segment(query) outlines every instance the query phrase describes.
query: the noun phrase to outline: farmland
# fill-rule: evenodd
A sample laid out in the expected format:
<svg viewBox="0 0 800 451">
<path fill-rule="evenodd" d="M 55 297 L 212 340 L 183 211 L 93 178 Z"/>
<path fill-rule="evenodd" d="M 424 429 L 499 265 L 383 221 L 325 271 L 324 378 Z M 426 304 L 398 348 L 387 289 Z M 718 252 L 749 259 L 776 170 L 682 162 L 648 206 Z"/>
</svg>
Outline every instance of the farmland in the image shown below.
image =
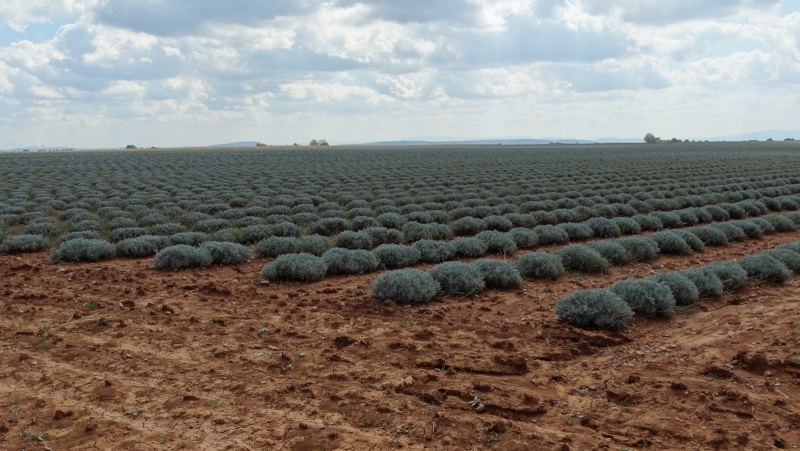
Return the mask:
<svg viewBox="0 0 800 451">
<path fill-rule="evenodd" d="M 451 146 L 396 148 L 230 149 L 0 154 L 0 294 L 3 298 L 0 337 L 0 446 L 18 449 L 39 443 L 53 447 L 140 449 L 394 449 L 626 449 L 770 449 L 800 445 L 800 304 L 800 157 L 798 144 L 777 142 L 570 146 Z M 606 316 L 576 307 L 587 296 Z"/>
</svg>

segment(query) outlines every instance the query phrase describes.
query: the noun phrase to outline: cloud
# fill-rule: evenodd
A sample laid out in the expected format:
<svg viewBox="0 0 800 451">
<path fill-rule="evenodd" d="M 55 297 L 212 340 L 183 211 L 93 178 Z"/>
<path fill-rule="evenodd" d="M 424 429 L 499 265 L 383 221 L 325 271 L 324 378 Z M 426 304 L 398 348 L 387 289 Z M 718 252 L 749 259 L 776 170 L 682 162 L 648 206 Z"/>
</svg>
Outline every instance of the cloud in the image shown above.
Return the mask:
<svg viewBox="0 0 800 451">
<path fill-rule="evenodd" d="M 334 0 L 197 2 L 186 0 L 32 0 L 0 3 L 0 22 L 5 22 L 0 51 L 0 147 L 15 147 L 44 134 L 63 145 L 82 146 L 83 136 L 110 145 L 139 133 L 150 135 L 157 146 L 226 141 L 221 135 L 275 142 L 307 141 L 309 124 L 330 140 L 360 141 L 440 135 L 474 137 L 533 134 L 590 138 L 605 135 L 637 136 L 655 124 L 664 124 L 660 135 L 699 137 L 709 128 L 773 122 L 769 128 L 792 128 L 791 120 L 798 115 L 800 67 L 800 7 L 788 0 L 672 0 L 443 0 L 438 2 L 373 0 Z M 744 106 L 763 115 L 749 122 L 736 121 L 730 115 Z M 729 121 L 711 124 L 706 117 L 717 113 Z M 739 131 L 718 129 L 708 135 L 724 135 Z M 579 133 L 565 124 L 582 123 Z"/>
<path fill-rule="evenodd" d="M 385 21 L 401 23 L 455 22 L 461 26 L 473 24 L 479 16 L 481 9 L 480 5 L 473 1 L 465 0 L 438 0 L 434 2 L 427 0 L 407 0 L 400 2 L 393 0 L 372 0 L 368 1 L 358 0 L 339 0 L 336 5 L 344 7 L 359 5 L 366 7 L 368 12 L 364 19 L 369 20 L 379 19 Z"/>
<path fill-rule="evenodd" d="M 64 18 L 78 19 L 88 13 L 101 4 L 103 0 L 26 0 L 24 1 L 6 1 L 0 3 L 0 22 L 5 22 L 11 28 L 22 34 L 30 23 L 54 22 Z"/>
<path fill-rule="evenodd" d="M 571 89 L 579 93 L 618 91 L 623 90 L 627 91 L 656 90 L 665 88 L 671 84 L 665 68 L 657 66 L 653 61 L 644 60 L 625 64 L 614 61 L 590 66 L 569 64 L 555 67 L 552 72 L 567 83 Z"/>
<path fill-rule="evenodd" d="M 583 2 L 584 6 L 593 13 L 610 14 L 619 14 L 625 21 L 643 24 L 654 25 L 659 25 L 697 20 L 713 20 L 717 21 L 725 17 L 742 14 L 754 10 L 768 10 L 779 4 L 779 0 L 705 0 L 701 1 L 689 0 L 672 0 L 668 1 L 654 0 L 595 0 Z"/>
<path fill-rule="evenodd" d="M 158 36 L 180 36 L 201 34 L 217 26 L 232 24 L 255 26 L 281 16 L 300 15 L 310 10 L 314 2 L 299 0 L 272 0 L 268 1 L 252 0 L 211 1 L 179 0 L 145 0 L 134 2 L 126 0 L 108 0 L 94 10 L 98 20 L 107 25 L 146 33 Z"/>
<path fill-rule="evenodd" d="M 548 22 L 536 23 L 526 18 L 508 19 L 505 29 L 501 31 L 461 32 L 455 33 L 451 63 L 457 66 L 466 64 L 485 67 L 490 66 L 547 61 L 573 61 L 594 62 L 615 57 L 621 57 L 627 54 L 629 43 L 625 34 L 615 31 L 597 31 L 571 30 L 558 24 Z"/>
</svg>

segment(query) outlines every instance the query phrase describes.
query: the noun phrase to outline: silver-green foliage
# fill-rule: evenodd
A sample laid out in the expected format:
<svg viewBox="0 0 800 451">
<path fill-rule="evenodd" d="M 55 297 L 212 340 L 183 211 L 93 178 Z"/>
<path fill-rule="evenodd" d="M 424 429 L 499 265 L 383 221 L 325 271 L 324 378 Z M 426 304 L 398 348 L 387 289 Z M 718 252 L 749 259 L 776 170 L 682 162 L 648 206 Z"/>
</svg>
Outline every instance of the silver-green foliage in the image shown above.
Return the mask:
<svg viewBox="0 0 800 451">
<path fill-rule="evenodd" d="M 745 240 L 747 236 L 743 229 L 737 225 L 728 221 L 723 223 L 717 223 L 709 225 L 708 227 L 720 230 L 724 233 L 729 242 L 737 242 Z"/>
<path fill-rule="evenodd" d="M 95 262 L 112 258 L 116 255 L 116 247 L 112 244 L 103 240 L 91 239 L 79 239 L 81 238 L 64 242 L 56 248 L 51 251 L 50 258 L 53 263 L 62 262 Z"/>
<path fill-rule="evenodd" d="M 623 246 L 626 250 L 630 261 L 644 261 L 653 259 L 658 255 L 659 251 L 658 243 L 646 237 L 627 237 L 616 240 L 616 242 Z"/>
<path fill-rule="evenodd" d="M 385 272 L 374 279 L 372 286 L 373 296 L 379 300 L 390 300 L 398 304 L 417 304 L 427 302 L 433 299 L 439 291 L 440 287 L 438 282 L 430 275 L 424 271 L 412 269 L 402 269 L 398 270 Z"/>
<path fill-rule="evenodd" d="M 337 248 L 354 249 L 370 249 L 373 247 L 372 236 L 364 232 L 344 231 L 337 235 L 335 244 Z"/>
<path fill-rule="evenodd" d="M 322 254 L 322 258 L 327 266 L 327 274 L 361 274 L 373 271 L 378 267 L 378 261 L 374 254 L 364 249 L 348 249 L 335 247 Z"/>
<path fill-rule="evenodd" d="M 410 221 L 403 225 L 402 230 L 404 241 L 411 243 L 424 239 L 435 239 L 434 234 L 433 224 L 425 224 L 414 221 Z"/>
<path fill-rule="evenodd" d="M 553 245 L 568 242 L 570 238 L 566 231 L 553 225 L 539 225 L 534 228 L 534 231 L 537 235 L 541 244 L 546 245 Z"/>
<path fill-rule="evenodd" d="M 275 258 L 281 255 L 299 253 L 303 252 L 300 239 L 295 237 L 283 237 L 273 236 L 257 243 L 254 249 L 256 256 L 263 258 Z"/>
<path fill-rule="evenodd" d="M 518 257 L 513 263 L 523 278 L 548 279 L 555 279 L 564 274 L 565 270 L 561 258 L 557 255 L 550 254 L 545 252 L 533 252 Z"/>
<path fill-rule="evenodd" d="M 788 247 L 780 246 L 779 247 L 766 252 L 764 253 L 775 258 L 787 266 L 790 270 L 796 274 L 800 274 L 800 253 Z"/>
<path fill-rule="evenodd" d="M 471 264 L 482 276 L 487 288 L 491 288 L 506 289 L 518 287 L 522 281 L 519 271 L 512 265 L 504 261 L 493 259 L 479 259 L 472 262 Z"/>
<path fill-rule="evenodd" d="M 693 282 L 697 288 L 701 298 L 719 296 L 724 292 L 724 287 L 722 282 L 715 272 L 703 267 L 696 267 L 679 272 Z"/>
<path fill-rule="evenodd" d="M 117 255 L 121 257 L 128 257 L 133 258 L 154 256 L 160 250 L 167 246 L 170 243 L 167 237 L 159 235 L 146 235 L 123 240 L 117 243 L 116 248 Z"/>
<path fill-rule="evenodd" d="M 148 234 L 147 229 L 140 227 L 125 227 L 112 230 L 109 235 L 109 239 L 113 242 L 117 243 L 123 240 L 143 236 Z"/>
<path fill-rule="evenodd" d="M 325 262 L 322 258 L 306 253 L 301 253 L 297 254 L 286 254 L 280 256 L 262 268 L 261 276 L 272 281 L 298 281 L 310 283 L 323 279 L 326 276 L 327 266 Z"/>
<path fill-rule="evenodd" d="M 520 249 L 531 249 L 538 244 L 538 235 L 532 230 L 527 228 L 521 227 L 516 227 L 507 232 L 510 237 L 514 240 L 519 250 Z"/>
<path fill-rule="evenodd" d="M 38 235 L 45 236 L 51 238 L 56 236 L 61 233 L 61 228 L 60 224 L 56 221 L 45 221 L 41 222 L 35 222 L 27 225 L 23 230 L 23 234 L 34 235 Z"/>
<path fill-rule="evenodd" d="M 486 242 L 476 237 L 458 237 L 451 241 L 453 247 L 457 256 L 467 258 L 477 258 L 485 256 L 488 251 L 488 246 Z"/>
<path fill-rule="evenodd" d="M 719 278 L 725 291 L 735 290 L 742 286 L 746 281 L 748 277 L 748 274 L 744 268 L 739 264 L 735 262 L 724 262 L 720 261 L 707 265 L 703 268 L 713 273 Z"/>
<path fill-rule="evenodd" d="M 300 242 L 300 251 L 303 253 L 308 253 L 319 256 L 329 249 L 329 245 L 328 238 L 317 234 L 311 235 L 304 235 L 299 238 Z"/>
<path fill-rule="evenodd" d="M 200 232 L 182 232 L 170 236 L 170 243 L 174 245 L 179 245 L 179 244 L 191 246 L 197 246 L 206 241 L 208 238 L 207 234 Z"/>
<path fill-rule="evenodd" d="M 680 306 L 687 306 L 693 304 L 700 299 L 700 295 L 699 290 L 691 280 L 684 275 L 677 273 L 661 273 L 649 278 L 653 281 L 666 286 L 670 289 L 677 305 Z"/>
<path fill-rule="evenodd" d="M 594 290 L 583 290 L 571 293 L 557 302 L 554 307 L 554 311 L 560 320 L 577 327 L 586 329 L 603 328 L 614 330 L 620 329 L 634 316 L 634 312 L 624 300 L 610 290 L 604 289 L 596 289 Z"/>
<path fill-rule="evenodd" d="M 3 253 L 10 254 L 29 253 L 42 251 L 48 248 L 49 244 L 46 238 L 40 235 L 34 235 L 25 234 L 6 237 L 1 246 L 0 247 L 0 252 Z"/>
<path fill-rule="evenodd" d="M 485 288 L 485 283 L 481 274 L 475 267 L 465 263 L 457 262 L 445 262 L 431 268 L 429 271 L 430 276 L 440 284 L 440 293 L 447 295 L 458 295 L 467 296 L 479 293 Z"/>
<path fill-rule="evenodd" d="M 565 269 L 580 272 L 589 272 L 602 271 L 610 266 L 609 262 L 601 256 L 599 252 L 589 247 L 580 245 L 568 246 L 560 250 L 557 254 L 560 258 Z"/>
<path fill-rule="evenodd" d="M 618 282 L 611 286 L 610 290 L 616 294 L 626 302 L 634 312 L 645 316 L 660 317 L 669 317 L 673 315 L 676 302 L 670 289 L 666 286 L 650 280 L 638 279 L 629 279 Z"/>
<path fill-rule="evenodd" d="M 752 279 L 763 280 L 769 281 L 775 283 L 782 283 L 793 277 L 792 271 L 781 262 L 771 255 L 765 254 L 761 254 L 753 256 L 748 256 L 741 258 L 738 262 L 747 273 L 748 277 Z"/>
<path fill-rule="evenodd" d="M 642 229 L 641 225 L 636 221 L 631 218 L 623 217 L 616 217 L 611 219 L 618 227 L 623 235 L 636 235 L 640 233 Z"/>
<path fill-rule="evenodd" d="M 377 259 L 379 267 L 390 269 L 404 268 L 415 264 L 420 260 L 421 255 L 419 250 L 411 246 L 396 244 L 383 244 L 372 250 L 372 252 Z"/>
<path fill-rule="evenodd" d="M 101 236 L 99 232 L 95 231 L 83 231 L 81 232 L 71 232 L 63 235 L 58 238 L 57 243 L 59 244 L 71 240 L 79 238 L 88 239 L 100 239 Z"/>
<path fill-rule="evenodd" d="M 682 229 L 677 229 L 669 231 L 675 234 L 682 238 L 686 243 L 693 251 L 698 252 L 703 250 L 705 246 L 702 240 L 692 233 L 686 230 Z"/>
<path fill-rule="evenodd" d="M 456 253 L 455 249 L 452 244 L 446 241 L 436 240 L 421 240 L 414 243 L 412 246 L 421 252 L 419 261 L 424 262 L 429 262 L 438 263 L 452 259 Z"/>
<path fill-rule="evenodd" d="M 660 253 L 669 254 L 684 255 L 693 253 L 692 247 L 679 235 L 671 231 L 662 231 L 651 234 L 648 238 L 654 241 L 658 244 L 659 251 Z"/>
<path fill-rule="evenodd" d="M 591 242 L 586 245 L 589 248 L 594 250 L 602 256 L 606 261 L 612 265 L 620 265 L 629 261 L 628 251 L 619 242 L 612 240 L 603 240 L 601 241 Z"/>
<path fill-rule="evenodd" d="M 402 244 L 404 240 L 404 237 L 401 231 L 393 228 L 381 227 L 370 227 L 361 231 L 367 234 L 371 237 L 373 246 L 377 246 L 383 244 Z"/>
<path fill-rule="evenodd" d="M 209 251 L 212 256 L 213 264 L 229 265 L 233 265 L 245 262 L 250 259 L 250 251 L 244 246 L 238 243 L 226 242 L 208 241 L 201 244 L 200 248 Z"/>
<path fill-rule="evenodd" d="M 607 218 L 595 217 L 584 222 L 592 229 L 595 236 L 603 238 L 611 238 L 620 237 L 622 234 L 621 230 L 615 222 Z"/>
<path fill-rule="evenodd" d="M 664 229 L 664 225 L 661 220 L 657 217 L 646 214 L 640 214 L 632 217 L 631 219 L 636 221 L 640 226 L 641 230 L 650 231 L 659 231 Z"/>
<path fill-rule="evenodd" d="M 733 224 L 741 229 L 748 238 L 755 239 L 759 239 L 764 236 L 764 232 L 760 226 L 750 220 L 743 220 L 741 221 L 737 221 Z"/>
<path fill-rule="evenodd" d="M 592 228 L 588 225 L 584 223 L 578 223 L 568 222 L 566 223 L 559 224 L 555 226 L 565 231 L 569 237 L 570 241 L 578 241 L 585 240 L 594 236 L 594 232 Z"/>
<path fill-rule="evenodd" d="M 466 216 L 453 221 L 450 226 L 454 234 L 461 236 L 471 236 L 487 229 L 487 224 L 484 220 L 470 216 Z"/>
<path fill-rule="evenodd" d="M 505 256 L 512 255 L 517 252 L 518 249 L 516 244 L 512 237 L 506 233 L 493 230 L 479 232 L 475 237 L 487 244 L 487 253 L 498 254 Z"/>
<path fill-rule="evenodd" d="M 309 230 L 313 233 L 328 236 L 333 236 L 350 228 L 350 222 L 342 218 L 326 217 L 328 218 L 323 218 L 309 225 Z"/>
<path fill-rule="evenodd" d="M 213 263 L 213 257 L 209 250 L 183 244 L 178 244 L 167 247 L 158 252 L 154 258 L 153 267 L 157 270 L 173 270 L 186 269 L 211 266 Z"/>
<path fill-rule="evenodd" d="M 688 229 L 688 231 L 697 236 L 705 245 L 714 246 L 722 246 L 727 245 L 729 241 L 725 232 L 717 228 L 708 227 L 697 227 Z"/>
<path fill-rule="evenodd" d="M 773 227 L 775 231 L 780 232 L 793 231 L 798 230 L 798 225 L 788 218 L 783 215 L 777 214 L 773 214 L 762 217 L 767 221 Z"/>
</svg>

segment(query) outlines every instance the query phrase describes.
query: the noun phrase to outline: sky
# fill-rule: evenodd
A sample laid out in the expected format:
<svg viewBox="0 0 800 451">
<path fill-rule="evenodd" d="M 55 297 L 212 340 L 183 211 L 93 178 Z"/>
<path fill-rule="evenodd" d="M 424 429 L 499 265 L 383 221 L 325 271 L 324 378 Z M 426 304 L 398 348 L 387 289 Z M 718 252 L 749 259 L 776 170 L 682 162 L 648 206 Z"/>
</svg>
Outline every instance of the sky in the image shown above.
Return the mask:
<svg viewBox="0 0 800 451">
<path fill-rule="evenodd" d="M 204 145 L 251 140 L 274 144 L 306 143 L 313 138 L 323 138 L 333 144 L 409 139 L 558 138 L 643 137 L 648 131 L 665 138 L 698 139 L 766 129 L 800 129 L 800 0 L 269 0 L 3 0 L 0 4 L 0 149 L 28 146 L 117 147 L 129 144 L 164 147 Z"/>
</svg>

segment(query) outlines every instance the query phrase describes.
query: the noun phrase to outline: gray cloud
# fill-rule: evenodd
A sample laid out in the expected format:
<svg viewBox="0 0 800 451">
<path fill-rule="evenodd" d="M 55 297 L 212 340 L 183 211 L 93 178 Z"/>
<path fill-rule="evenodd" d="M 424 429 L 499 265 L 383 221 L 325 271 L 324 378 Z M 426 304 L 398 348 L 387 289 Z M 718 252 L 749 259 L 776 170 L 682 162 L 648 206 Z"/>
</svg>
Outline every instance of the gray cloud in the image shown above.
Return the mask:
<svg viewBox="0 0 800 451">
<path fill-rule="evenodd" d="M 390 0 L 373 0 L 369 1 L 357 0 L 338 0 L 337 5 L 345 7 L 356 5 L 363 5 L 370 9 L 369 15 L 364 19 L 381 19 L 394 22 L 408 23 L 453 22 L 472 24 L 481 10 L 477 3 L 466 0 L 439 0 L 435 1 L 425 0 L 406 0 L 402 1 Z"/>
<path fill-rule="evenodd" d="M 549 22 L 538 23 L 526 18 L 514 18 L 507 21 L 506 30 L 499 32 L 492 31 L 480 32 L 459 32 L 454 34 L 454 44 L 461 53 L 452 59 L 456 65 L 466 64 L 470 65 L 487 66 L 511 64 L 520 64 L 543 61 L 575 61 L 592 62 L 614 57 L 620 57 L 628 53 L 629 41 L 624 33 L 613 31 L 595 31 L 570 30 L 560 25 Z"/>
<path fill-rule="evenodd" d="M 144 32 L 158 36 L 178 36 L 201 33 L 206 26 L 220 25 L 232 23 L 256 26 L 279 16 L 304 14 L 311 9 L 315 1 L 297 0 L 272 0 L 266 1 L 250 0 L 208 1 L 184 0 L 171 0 L 167 1 L 151 0 L 132 2 L 125 0 L 109 0 L 100 6 L 95 12 L 99 21 L 107 25 Z"/>
<path fill-rule="evenodd" d="M 711 20 L 716 20 L 748 10 L 768 10 L 778 4 L 780 0 L 672 0 L 668 1 L 658 0 L 594 0 L 582 2 L 589 11 L 596 13 L 603 13 L 618 12 L 627 21 L 636 23 L 660 25 L 700 19 Z"/>
<path fill-rule="evenodd" d="M 290 74 L 296 72 L 321 72 L 354 70 L 364 66 L 364 64 L 353 60 L 316 52 L 302 45 L 298 45 L 288 49 L 252 53 L 246 64 L 253 75 L 268 74 L 279 78 L 281 74 Z"/>
<path fill-rule="evenodd" d="M 651 64 L 643 64 L 632 67 L 601 67 L 571 64 L 573 65 L 564 65 L 554 68 L 553 73 L 561 79 L 569 83 L 573 91 L 581 93 L 624 90 L 633 91 L 648 89 L 662 89 L 669 86 L 669 80 L 655 69 Z"/>
</svg>

